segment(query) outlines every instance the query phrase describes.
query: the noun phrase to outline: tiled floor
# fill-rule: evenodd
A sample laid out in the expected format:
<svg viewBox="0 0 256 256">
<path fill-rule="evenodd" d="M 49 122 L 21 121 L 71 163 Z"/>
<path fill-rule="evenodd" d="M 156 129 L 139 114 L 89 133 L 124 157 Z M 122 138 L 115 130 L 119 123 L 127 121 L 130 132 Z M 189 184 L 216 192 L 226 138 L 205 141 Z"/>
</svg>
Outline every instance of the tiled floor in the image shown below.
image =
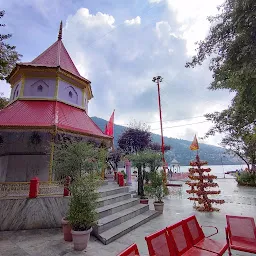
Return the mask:
<svg viewBox="0 0 256 256">
<path fill-rule="evenodd" d="M 216 226 L 219 230 L 219 234 L 214 237 L 217 239 L 225 239 L 224 229 L 226 224 L 225 217 L 226 214 L 249 216 L 256 218 L 256 188 L 239 188 L 234 180 L 218 180 L 222 193 L 221 197 L 227 200 L 225 204 L 220 206 L 220 212 L 210 213 L 203 213 L 195 212 L 192 206 L 194 204 L 187 199 L 186 191 L 186 186 L 183 186 L 181 195 L 172 191 L 172 195 L 165 198 L 165 207 L 163 215 L 162 215 L 143 225 L 108 245 L 104 245 L 99 242 L 92 236 L 86 251 L 80 252 L 74 252 L 72 243 L 64 242 L 60 229 L 40 230 L 12 231 L 0 232 L 0 256 L 68 256 L 73 255 L 106 256 L 115 255 L 134 242 L 138 245 L 141 255 L 147 255 L 147 247 L 144 238 L 145 236 L 180 220 L 192 214 L 196 214 L 201 225 L 211 225 Z M 240 256 L 253 255 L 245 253 L 233 251 L 233 255 Z M 152 207 L 152 200 L 149 205 Z M 210 231 L 205 230 L 206 234 Z"/>
</svg>

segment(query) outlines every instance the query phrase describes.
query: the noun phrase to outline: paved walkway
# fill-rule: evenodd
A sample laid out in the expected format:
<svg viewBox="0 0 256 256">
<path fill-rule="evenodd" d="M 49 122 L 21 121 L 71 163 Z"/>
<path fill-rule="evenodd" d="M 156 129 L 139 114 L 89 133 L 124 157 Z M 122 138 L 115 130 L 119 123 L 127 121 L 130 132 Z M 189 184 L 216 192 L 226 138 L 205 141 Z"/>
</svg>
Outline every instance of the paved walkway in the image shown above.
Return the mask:
<svg viewBox="0 0 256 256">
<path fill-rule="evenodd" d="M 226 224 L 225 215 L 229 214 L 245 216 L 252 216 L 256 219 L 256 188 L 249 188 L 237 187 L 235 180 L 223 180 L 217 180 L 222 191 L 221 197 L 227 200 L 225 204 L 220 206 L 221 211 L 214 213 L 203 213 L 195 212 L 192 206 L 194 204 L 188 200 L 185 191 L 187 186 L 183 186 L 181 193 L 171 190 L 172 195 L 165 198 L 165 207 L 164 214 L 143 225 L 108 245 L 104 245 L 99 242 L 93 237 L 91 237 L 87 250 L 82 252 L 75 252 L 72 247 L 72 243 L 64 242 L 60 229 L 42 230 L 10 231 L 0 232 L 0 256 L 67 256 L 76 255 L 99 256 L 114 256 L 132 243 L 136 242 L 142 256 L 148 255 L 146 243 L 144 237 L 154 232 L 193 214 L 196 214 L 201 225 L 211 225 L 216 226 L 219 230 L 219 234 L 214 237 L 217 239 L 225 239 L 224 229 Z M 233 255 L 240 256 L 253 255 L 245 253 L 233 251 Z M 205 230 L 206 235 L 211 231 Z M 150 205 L 152 208 L 152 201 Z"/>
</svg>

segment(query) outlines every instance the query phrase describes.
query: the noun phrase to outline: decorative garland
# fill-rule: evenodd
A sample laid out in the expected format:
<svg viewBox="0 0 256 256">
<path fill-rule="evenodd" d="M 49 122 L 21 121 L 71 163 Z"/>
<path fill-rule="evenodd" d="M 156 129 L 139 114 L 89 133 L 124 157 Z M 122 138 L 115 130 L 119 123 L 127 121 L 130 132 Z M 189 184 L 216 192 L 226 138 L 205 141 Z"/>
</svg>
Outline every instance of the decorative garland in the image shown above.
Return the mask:
<svg viewBox="0 0 256 256">
<path fill-rule="evenodd" d="M 211 206 L 213 203 L 218 204 L 222 204 L 226 201 L 223 200 L 213 199 L 208 198 L 209 195 L 217 195 L 221 193 L 221 191 L 219 190 L 207 190 L 207 188 L 211 188 L 218 187 L 218 183 L 212 181 L 217 178 L 217 176 L 209 174 L 212 170 L 209 168 L 200 168 L 204 165 L 206 165 L 209 163 L 206 161 L 200 161 L 200 159 L 198 155 L 196 157 L 196 161 L 191 161 L 190 164 L 193 168 L 190 168 L 188 177 L 189 177 L 191 181 L 185 183 L 190 186 L 190 189 L 189 189 L 185 191 L 189 194 L 193 194 L 193 197 L 189 197 L 188 199 L 192 201 L 197 202 L 198 204 L 195 208 L 196 210 L 201 211 L 208 212 L 219 211 L 219 209 Z"/>
</svg>

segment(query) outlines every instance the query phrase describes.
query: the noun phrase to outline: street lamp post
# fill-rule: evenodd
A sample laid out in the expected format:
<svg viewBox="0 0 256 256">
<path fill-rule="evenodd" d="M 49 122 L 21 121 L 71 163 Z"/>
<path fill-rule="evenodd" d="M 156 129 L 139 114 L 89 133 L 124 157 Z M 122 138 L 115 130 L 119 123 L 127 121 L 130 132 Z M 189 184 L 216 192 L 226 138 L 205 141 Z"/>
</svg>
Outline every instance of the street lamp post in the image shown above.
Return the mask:
<svg viewBox="0 0 256 256">
<path fill-rule="evenodd" d="M 163 78 L 160 76 L 156 76 L 158 77 L 153 77 L 152 81 L 156 83 L 158 88 L 158 98 L 159 112 L 160 120 L 161 136 L 161 145 L 162 157 L 164 173 L 165 183 L 166 181 L 166 173 L 165 169 L 166 167 L 164 151 L 164 140 L 163 135 L 162 118 L 161 102 L 160 89 L 160 82 L 162 82 Z"/>
</svg>

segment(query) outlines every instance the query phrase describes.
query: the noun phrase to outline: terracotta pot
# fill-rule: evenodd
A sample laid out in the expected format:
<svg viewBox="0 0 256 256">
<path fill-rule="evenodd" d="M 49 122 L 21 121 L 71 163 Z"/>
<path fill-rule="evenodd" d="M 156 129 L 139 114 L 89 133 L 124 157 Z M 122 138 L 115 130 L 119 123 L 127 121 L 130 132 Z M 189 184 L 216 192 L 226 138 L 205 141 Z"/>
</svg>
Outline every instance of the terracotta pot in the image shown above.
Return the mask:
<svg viewBox="0 0 256 256">
<path fill-rule="evenodd" d="M 64 218 L 63 217 L 61 221 L 63 233 L 64 235 L 64 240 L 66 241 L 70 241 L 71 243 L 72 239 L 73 241 L 71 231 L 71 227 L 68 221 L 69 220 L 67 220 Z"/>
<path fill-rule="evenodd" d="M 148 204 L 148 199 L 140 199 L 140 203 L 143 204 Z"/>
<path fill-rule="evenodd" d="M 87 246 L 90 236 L 91 231 L 92 233 L 92 228 L 88 229 L 90 230 L 82 231 L 77 231 L 71 230 L 71 231 L 73 238 L 74 246 L 74 250 L 81 251 L 87 248 Z"/>
<path fill-rule="evenodd" d="M 164 203 L 154 202 L 154 206 L 156 211 L 163 213 Z"/>
</svg>

